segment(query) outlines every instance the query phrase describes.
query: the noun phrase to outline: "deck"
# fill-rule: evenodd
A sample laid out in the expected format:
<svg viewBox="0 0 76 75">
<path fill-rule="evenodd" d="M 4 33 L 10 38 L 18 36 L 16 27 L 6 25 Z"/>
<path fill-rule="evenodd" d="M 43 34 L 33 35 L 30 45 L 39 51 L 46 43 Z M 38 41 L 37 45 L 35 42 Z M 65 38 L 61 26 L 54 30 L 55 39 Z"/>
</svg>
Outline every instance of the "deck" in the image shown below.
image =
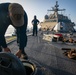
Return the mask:
<svg viewBox="0 0 76 75">
<path fill-rule="evenodd" d="M 28 36 L 28 40 L 26 48 L 25 47 L 25 52 L 26 52 L 29 58 L 29 60 L 31 60 L 37 63 L 41 66 L 41 70 L 42 70 L 44 74 L 42 75 L 76 75 L 76 60 L 70 59 L 67 57 L 63 55 L 63 53 L 64 51 L 60 49 L 64 46 L 65 48 L 66 46 L 67 45 L 63 45 L 59 43 L 59 44 L 47 42 L 47 41 L 42 40 L 42 36 L 39 32 L 38 36 Z M 13 42 L 9 44 L 9 48 L 11 49 L 12 53 L 14 53 L 15 54 L 18 49 L 18 47 L 16 41 L 13 41 Z"/>
</svg>

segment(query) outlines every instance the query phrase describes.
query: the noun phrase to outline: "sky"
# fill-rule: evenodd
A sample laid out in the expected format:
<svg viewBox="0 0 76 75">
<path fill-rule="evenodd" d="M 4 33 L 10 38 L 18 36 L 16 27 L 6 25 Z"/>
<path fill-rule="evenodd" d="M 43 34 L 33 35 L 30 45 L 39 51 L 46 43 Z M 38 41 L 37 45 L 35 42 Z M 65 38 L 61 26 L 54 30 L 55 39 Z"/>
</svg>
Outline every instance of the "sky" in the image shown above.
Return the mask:
<svg viewBox="0 0 76 75">
<path fill-rule="evenodd" d="M 37 16 L 37 20 L 38 18 L 41 23 L 44 19 L 44 16 L 48 13 L 48 14 L 51 13 L 53 12 L 48 12 L 47 11 L 48 9 L 52 9 L 52 6 L 53 8 L 56 2 L 57 1 L 58 1 L 59 7 L 61 9 L 66 9 L 64 13 L 63 11 L 62 13 L 67 16 L 71 19 L 71 21 L 76 23 L 76 7 L 75 9 L 76 5 L 76 0 L 4 0 L 0 0 L 0 4 L 3 3 L 9 2 L 14 3 L 18 3 L 22 5 L 27 14 L 28 18 L 28 26 L 31 27 L 32 27 L 32 26 L 31 22 L 35 14 Z M 60 12 L 60 13 L 61 13 L 62 12 Z"/>
</svg>

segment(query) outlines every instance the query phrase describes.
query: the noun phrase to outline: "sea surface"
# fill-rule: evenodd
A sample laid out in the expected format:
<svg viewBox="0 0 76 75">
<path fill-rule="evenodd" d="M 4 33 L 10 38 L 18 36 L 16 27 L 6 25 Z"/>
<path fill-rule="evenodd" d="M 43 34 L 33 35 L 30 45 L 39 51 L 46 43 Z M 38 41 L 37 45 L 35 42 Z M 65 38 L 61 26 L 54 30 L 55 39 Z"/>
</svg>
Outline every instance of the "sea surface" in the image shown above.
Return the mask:
<svg viewBox="0 0 76 75">
<path fill-rule="evenodd" d="M 12 36 L 12 35 L 14 32 L 15 28 L 11 25 L 10 25 L 7 30 L 5 34 L 5 36 Z M 75 32 L 76 30 L 76 26 L 74 26 Z"/>
<path fill-rule="evenodd" d="M 14 31 L 15 30 L 13 26 L 10 25 L 7 30 L 5 34 L 5 38 L 7 36 L 12 36 L 12 35 Z"/>
</svg>

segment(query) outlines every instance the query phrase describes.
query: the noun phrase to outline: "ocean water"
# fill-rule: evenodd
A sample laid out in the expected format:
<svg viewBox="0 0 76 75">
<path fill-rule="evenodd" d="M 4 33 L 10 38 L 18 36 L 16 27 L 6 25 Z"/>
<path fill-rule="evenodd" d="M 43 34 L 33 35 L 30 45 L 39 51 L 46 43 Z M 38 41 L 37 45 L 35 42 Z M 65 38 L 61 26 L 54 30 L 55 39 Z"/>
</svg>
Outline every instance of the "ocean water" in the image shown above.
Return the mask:
<svg viewBox="0 0 76 75">
<path fill-rule="evenodd" d="M 7 30 L 5 34 L 5 38 L 7 36 L 12 36 L 13 33 L 14 35 L 15 28 L 11 25 L 10 25 Z M 29 27 L 26 29 L 31 31 L 31 29 L 29 29 Z"/>
<path fill-rule="evenodd" d="M 15 29 L 14 28 L 12 25 L 10 25 L 7 30 L 5 34 L 5 36 L 12 36 L 13 33 Z M 75 32 L 76 30 L 76 26 L 74 26 Z M 31 31 L 33 29 L 30 28 L 26 28 L 29 29 Z"/>
<path fill-rule="evenodd" d="M 75 32 L 76 30 L 76 26 L 74 26 Z"/>
<path fill-rule="evenodd" d="M 10 25 L 7 30 L 5 34 L 5 38 L 7 36 L 12 36 L 12 35 L 14 31 L 14 27 Z"/>
</svg>

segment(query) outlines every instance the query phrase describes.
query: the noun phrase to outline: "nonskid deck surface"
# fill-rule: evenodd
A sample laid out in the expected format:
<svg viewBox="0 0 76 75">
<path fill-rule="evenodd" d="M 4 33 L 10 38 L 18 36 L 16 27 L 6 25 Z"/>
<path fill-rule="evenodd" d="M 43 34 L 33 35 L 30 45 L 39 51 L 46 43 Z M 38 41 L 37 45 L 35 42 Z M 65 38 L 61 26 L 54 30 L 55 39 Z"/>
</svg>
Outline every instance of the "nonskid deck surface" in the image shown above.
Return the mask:
<svg viewBox="0 0 76 75">
<path fill-rule="evenodd" d="M 70 59 L 67 57 L 63 55 L 63 53 L 64 51 L 60 49 L 64 46 L 65 47 L 67 47 L 61 44 L 57 44 L 53 43 L 52 44 L 43 40 L 42 39 L 42 35 L 40 34 L 37 35 L 39 36 L 28 36 L 28 40 L 27 45 L 25 49 L 25 51 L 27 54 L 29 58 L 29 60 L 33 61 L 38 64 L 39 67 L 40 65 L 42 72 L 43 70 L 44 75 L 75 75 L 76 73 L 76 60 Z M 16 41 L 15 41 L 10 44 L 9 45 L 10 48 L 13 54 L 14 53 L 15 54 L 18 49 L 18 47 Z"/>
</svg>

